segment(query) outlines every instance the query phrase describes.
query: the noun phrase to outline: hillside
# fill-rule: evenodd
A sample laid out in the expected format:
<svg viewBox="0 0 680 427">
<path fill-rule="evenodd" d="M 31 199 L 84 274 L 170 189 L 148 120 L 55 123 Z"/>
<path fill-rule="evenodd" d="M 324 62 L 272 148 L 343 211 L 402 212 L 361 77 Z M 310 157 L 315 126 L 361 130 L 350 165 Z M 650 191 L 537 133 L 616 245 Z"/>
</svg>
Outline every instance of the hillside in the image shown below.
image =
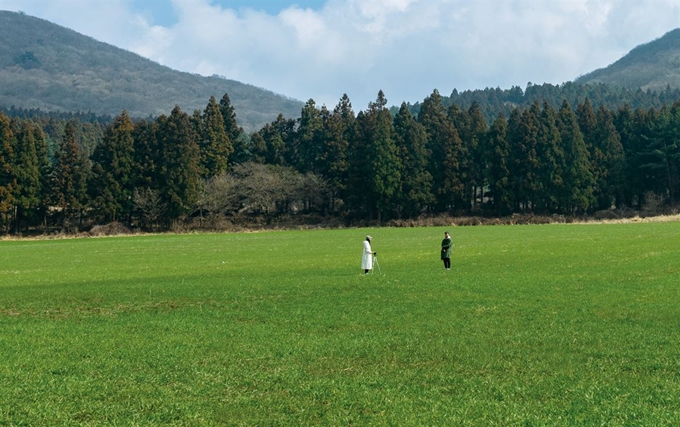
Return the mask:
<svg viewBox="0 0 680 427">
<path fill-rule="evenodd" d="M 254 130 L 275 119 L 279 112 L 290 118 L 299 115 L 302 103 L 271 92 L 235 81 L 217 77 L 207 77 L 176 71 L 135 54 L 118 48 L 41 19 L 14 12 L 0 11 L 0 107 L 39 108 L 45 111 L 72 111 L 91 112 L 101 115 L 117 115 L 125 108 L 132 117 L 147 117 L 168 114 L 176 104 L 189 113 L 196 109 L 204 109 L 211 95 L 219 99 L 227 92 L 235 108 L 239 123 L 247 129 Z"/>
<path fill-rule="evenodd" d="M 576 82 L 581 84 L 602 83 L 634 89 L 640 88 L 644 90 L 663 91 L 668 85 L 672 88 L 680 88 L 680 29 L 676 29 L 666 33 L 663 37 L 636 47 L 618 61 L 605 68 L 599 69 L 578 78 Z"/>
</svg>

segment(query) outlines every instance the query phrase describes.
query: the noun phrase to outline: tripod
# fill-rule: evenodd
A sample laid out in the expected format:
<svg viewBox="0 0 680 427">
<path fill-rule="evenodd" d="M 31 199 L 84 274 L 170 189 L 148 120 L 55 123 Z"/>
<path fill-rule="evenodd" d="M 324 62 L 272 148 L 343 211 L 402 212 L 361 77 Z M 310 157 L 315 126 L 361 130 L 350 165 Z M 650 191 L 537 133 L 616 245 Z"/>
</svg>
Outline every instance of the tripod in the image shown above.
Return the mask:
<svg viewBox="0 0 680 427">
<path fill-rule="evenodd" d="M 382 275 L 380 268 L 380 266 L 378 262 L 378 259 L 376 254 L 374 254 L 373 257 L 373 263 L 377 268 L 380 275 Z"/>
</svg>

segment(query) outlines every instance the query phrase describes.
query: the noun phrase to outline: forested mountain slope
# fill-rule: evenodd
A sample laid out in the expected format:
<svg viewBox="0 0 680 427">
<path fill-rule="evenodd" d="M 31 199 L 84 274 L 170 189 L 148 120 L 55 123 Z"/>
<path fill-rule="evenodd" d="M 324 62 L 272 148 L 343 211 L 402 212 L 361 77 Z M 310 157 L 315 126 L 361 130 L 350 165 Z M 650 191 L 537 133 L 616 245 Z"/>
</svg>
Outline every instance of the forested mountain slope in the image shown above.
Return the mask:
<svg viewBox="0 0 680 427">
<path fill-rule="evenodd" d="M 676 29 L 666 33 L 663 37 L 636 47 L 619 60 L 605 68 L 599 69 L 578 78 L 576 83 L 603 83 L 633 89 L 640 88 L 644 90 L 663 91 L 668 85 L 672 88 L 680 88 L 680 29 Z"/>
<path fill-rule="evenodd" d="M 525 89 L 515 86 L 509 89 L 491 88 L 464 91 L 460 92 L 454 89 L 450 96 L 444 98 L 445 105 L 454 104 L 464 109 L 469 108 L 476 103 L 490 124 L 500 113 L 508 117 L 514 108 L 528 108 L 535 102 L 541 103 L 546 102 L 554 108 L 558 108 L 565 99 L 574 107 L 588 98 L 595 108 L 604 107 L 613 111 L 627 104 L 632 109 L 660 108 L 664 105 L 670 105 L 680 99 L 680 29 L 676 29 L 657 40 L 636 47 L 627 55 L 608 67 L 594 71 L 578 78 L 574 81 L 560 84 L 543 83 L 537 84 L 528 83 Z M 412 106 L 412 112 L 417 114 L 420 109 L 420 102 Z"/>
<path fill-rule="evenodd" d="M 207 77 L 176 71 L 135 54 L 98 41 L 47 21 L 16 12 L 0 11 L 0 107 L 39 108 L 45 111 L 91 112 L 101 115 L 117 115 L 125 108 L 131 117 L 143 117 L 167 114 L 177 105 L 187 112 L 204 108 L 211 95 L 219 99 L 228 92 L 240 123 L 247 129 L 254 130 L 275 119 L 280 112 L 289 117 L 298 115 L 303 103 L 250 85 L 217 77 Z"/>
</svg>

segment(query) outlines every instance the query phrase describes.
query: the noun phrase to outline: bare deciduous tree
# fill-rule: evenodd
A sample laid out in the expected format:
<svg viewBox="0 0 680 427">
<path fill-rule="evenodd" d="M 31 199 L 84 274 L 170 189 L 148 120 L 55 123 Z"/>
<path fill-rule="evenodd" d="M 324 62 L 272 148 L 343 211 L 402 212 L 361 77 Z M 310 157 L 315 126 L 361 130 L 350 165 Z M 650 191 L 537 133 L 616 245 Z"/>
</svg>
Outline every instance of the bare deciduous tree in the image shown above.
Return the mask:
<svg viewBox="0 0 680 427">
<path fill-rule="evenodd" d="M 201 186 L 197 208 L 201 216 L 201 225 L 202 227 L 203 212 L 206 212 L 209 219 L 213 226 L 217 223 L 218 218 L 222 217 L 228 212 L 237 210 L 239 205 L 239 195 L 237 191 L 237 180 L 233 175 L 227 174 L 221 174 L 212 178 L 203 181 Z"/>
<path fill-rule="evenodd" d="M 162 201 L 160 191 L 156 189 L 146 188 L 141 189 L 135 189 L 133 195 L 133 201 L 136 208 L 142 213 L 142 217 L 146 223 L 146 225 L 152 229 L 156 228 L 158 220 L 166 211 L 166 206 Z"/>
<path fill-rule="evenodd" d="M 234 168 L 234 173 L 238 180 L 238 191 L 241 201 L 242 207 L 239 211 L 244 212 L 262 213 L 268 215 L 276 211 L 277 203 L 285 198 L 284 182 L 280 174 L 273 173 L 272 167 L 265 165 L 254 163 L 245 163 Z"/>
<path fill-rule="evenodd" d="M 237 211 L 241 213 L 263 214 L 268 216 L 290 212 L 295 212 L 312 208 L 321 209 L 329 197 L 328 186 L 325 180 L 318 175 L 310 173 L 303 175 L 292 168 L 248 162 L 234 166 L 232 173 L 218 176 L 204 182 L 199 200 L 195 209 L 201 213 L 201 220 L 204 211 L 213 219 L 229 212 Z"/>
</svg>

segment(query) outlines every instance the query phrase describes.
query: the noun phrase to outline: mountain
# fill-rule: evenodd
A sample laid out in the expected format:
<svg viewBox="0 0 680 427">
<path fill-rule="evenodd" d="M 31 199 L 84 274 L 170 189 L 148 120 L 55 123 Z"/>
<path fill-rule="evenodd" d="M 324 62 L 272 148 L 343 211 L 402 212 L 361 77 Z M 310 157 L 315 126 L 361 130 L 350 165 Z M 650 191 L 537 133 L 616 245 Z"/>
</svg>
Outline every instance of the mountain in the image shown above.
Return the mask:
<svg viewBox="0 0 680 427">
<path fill-rule="evenodd" d="M 672 88 L 680 88 L 680 29 L 674 29 L 660 38 L 645 44 L 636 47 L 619 60 L 605 68 L 599 69 L 577 78 L 576 82 L 581 84 L 602 83 L 633 89 L 642 88 L 640 89 L 662 92 L 668 85 Z"/>
<path fill-rule="evenodd" d="M 63 112 L 91 112 L 100 115 L 119 115 L 124 108 L 130 116 L 141 118 L 169 113 L 176 104 L 189 115 L 196 109 L 204 109 L 212 95 L 219 101 L 225 93 L 229 95 L 240 125 L 249 130 L 255 130 L 272 121 L 281 113 L 288 117 L 297 117 L 304 103 L 253 86 L 219 77 L 207 77 L 176 71 L 135 54 L 41 19 L 14 12 L 0 11 L 0 106 Z"/>
</svg>

